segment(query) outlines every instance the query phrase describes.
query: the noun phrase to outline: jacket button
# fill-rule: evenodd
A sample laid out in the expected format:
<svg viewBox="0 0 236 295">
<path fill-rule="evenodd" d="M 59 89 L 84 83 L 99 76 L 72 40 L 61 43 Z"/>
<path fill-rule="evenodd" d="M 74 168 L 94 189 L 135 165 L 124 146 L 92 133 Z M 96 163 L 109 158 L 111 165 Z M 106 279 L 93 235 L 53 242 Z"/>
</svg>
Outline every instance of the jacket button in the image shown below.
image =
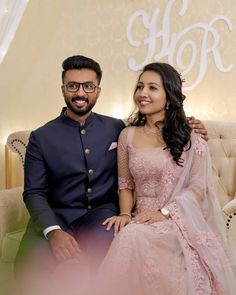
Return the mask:
<svg viewBox="0 0 236 295">
<path fill-rule="evenodd" d="M 86 130 L 84 129 L 82 129 L 81 132 L 82 135 L 86 134 Z"/>
<path fill-rule="evenodd" d="M 88 171 L 89 175 L 93 175 L 94 172 L 93 169 L 89 169 Z"/>
<path fill-rule="evenodd" d="M 88 188 L 87 191 L 89 193 L 93 192 L 92 191 L 92 188 Z"/>
<path fill-rule="evenodd" d="M 89 209 L 92 209 L 92 206 L 90 205 L 89 204 L 87 208 Z"/>
<path fill-rule="evenodd" d="M 88 155 L 89 155 L 91 151 L 89 150 L 91 149 L 86 148 L 85 150 L 85 154 Z"/>
</svg>

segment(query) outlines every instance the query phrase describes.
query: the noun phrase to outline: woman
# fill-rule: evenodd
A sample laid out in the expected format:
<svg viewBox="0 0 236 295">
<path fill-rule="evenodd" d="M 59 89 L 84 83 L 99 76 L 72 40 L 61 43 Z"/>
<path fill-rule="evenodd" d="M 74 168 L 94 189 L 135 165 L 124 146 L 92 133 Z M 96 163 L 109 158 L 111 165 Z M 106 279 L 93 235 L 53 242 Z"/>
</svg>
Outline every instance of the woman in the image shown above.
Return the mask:
<svg viewBox="0 0 236 295">
<path fill-rule="evenodd" d="M 235 294 L 236 287 L 235 280 L 230 264 L 230 258 L 224 231 L 224 225 L 213 187 L 211 172 L 211 163 L 207 143 L 198 135 L 192 132 L 187 122 L 183 107 L 182 81 L 180 76 L 174 68 L 168 64 L 162 63 L 153 63 L 144 67 L 139 77 L 134 93 L 134 101 L 139 110 L 130 117 L 130 126 L 121 131 L 118 148 L 120 215 L 109 218 L 104 222 L 108 230 L 114 225 L 116 236 L 100 270 L 100 278 L 106 276 L 105 290 L 109 293 L 110 286 L 114 292 L 126 294 L 145 294 L 174 295 L 213 294 L 218 295 Z M 134 201 L 136 207 L 132 215 Z"/>
</svg>

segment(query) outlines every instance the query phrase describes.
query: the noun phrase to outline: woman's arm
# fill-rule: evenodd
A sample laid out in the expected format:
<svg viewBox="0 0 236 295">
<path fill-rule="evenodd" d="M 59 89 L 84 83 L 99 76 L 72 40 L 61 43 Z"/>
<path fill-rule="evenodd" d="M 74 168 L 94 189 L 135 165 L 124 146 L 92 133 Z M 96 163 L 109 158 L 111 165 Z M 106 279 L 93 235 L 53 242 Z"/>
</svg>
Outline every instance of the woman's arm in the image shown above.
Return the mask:
<svg viewBox="0 0 236 295">
<path fill-rule="evenodd" d="M 133 191 L 129 189 L 121 189 L 119 193 L 119 200 L 120 212 L 120 216 L 124 216 L 126 215 L 131 217 L 131 214 L 134 202 L 133 193 Z"/>
<path fill-rule="evenodd" d="M 114 224 L 114 234 L 116 235 L 120 229 L 130 222 L 132 217 L 131 214 L 134 202 L 133 191 L 134 193 L 134 184 L 132 176 L 129 169 L 129 152 L 127 147 L 128 145 L 128 134 L 129 132 L 127 127 L 121 133 L 119 138 L 118 145 L 118 172 L 119 180 L 118 178 L 119 186 L 119 197 L 120 215 L 111 217 L 105 220 L 103 224 L 107 226 L 108 231 Z"/>
<path fill-rule="evenodd" d="M 115 235 L 126 225 L 130 222 L 132 217 L 131 213 L 133 206 L 134 201 L 133 200 L 133 194 L 132 190 L 128 189 L 121 189 L 119 193 L 119 200 L 120 212 L 119 216 L 113 216 L 109 218 L 106 219 L 103 223 L 103 225 L 107 225 L 107 231 L 108 229 L 109 231 L 114 224 L 114 235 Z"/>
</svg>

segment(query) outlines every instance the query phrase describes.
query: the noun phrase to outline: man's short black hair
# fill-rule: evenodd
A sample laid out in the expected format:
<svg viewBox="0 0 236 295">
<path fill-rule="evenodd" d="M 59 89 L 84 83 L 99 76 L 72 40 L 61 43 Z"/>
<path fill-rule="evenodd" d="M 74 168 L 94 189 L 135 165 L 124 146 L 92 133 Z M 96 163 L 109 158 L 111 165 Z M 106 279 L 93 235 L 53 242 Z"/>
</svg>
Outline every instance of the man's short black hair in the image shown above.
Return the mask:
<svg viewBox="0 0 236 295">
<path fill-rule="evenodd" d="M 66 71 L 73 69 L 82 69 L 84 68 L 92 70 L 96 72 L 98 83 L 100 83 L 102 76 L 102 71 L 99 64 L 94 60 L 90 58 L 80 55 L 74 55 L 76 56 L 72 56 L 65 59 L 62 64 L 63 71 L 62 72 L 62 83 L 64 83 L 64 79 Z"/>
</svg>

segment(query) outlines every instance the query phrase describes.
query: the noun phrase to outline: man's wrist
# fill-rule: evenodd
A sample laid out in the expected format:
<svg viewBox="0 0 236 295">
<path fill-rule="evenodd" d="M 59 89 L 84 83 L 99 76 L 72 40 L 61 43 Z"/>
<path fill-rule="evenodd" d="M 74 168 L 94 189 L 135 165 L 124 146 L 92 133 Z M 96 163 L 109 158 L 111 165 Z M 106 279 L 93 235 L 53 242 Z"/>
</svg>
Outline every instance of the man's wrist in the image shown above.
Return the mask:
<svg viewBox="0 0 236 295">
<path fill-rule="evenodd" d="M 46 239 L 48 238 L 48 234 L 53 231 L 58 230 L 59 230 L 62 228 L 58 225 L 52 225 L 54 226 L 50 226 L 43 230 L 43 233 Z"/>
</svg>

